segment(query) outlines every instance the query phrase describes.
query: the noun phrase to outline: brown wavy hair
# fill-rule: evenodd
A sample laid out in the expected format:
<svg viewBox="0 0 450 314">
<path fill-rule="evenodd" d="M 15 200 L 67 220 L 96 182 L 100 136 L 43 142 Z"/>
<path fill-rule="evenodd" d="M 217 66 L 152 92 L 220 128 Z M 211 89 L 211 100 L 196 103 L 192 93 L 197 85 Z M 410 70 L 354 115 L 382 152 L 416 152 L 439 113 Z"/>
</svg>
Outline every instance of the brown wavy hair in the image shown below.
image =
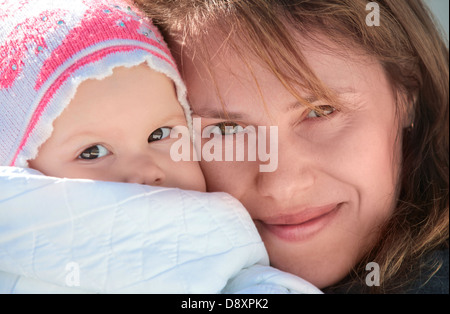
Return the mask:
<svg viewBox="0 0 450 314">
<path fill-rule="evenodd" d="M 399 196 L 394 213 L 382 228 L 380 239 L 340 284 L 360 283 L 367 274 L 365 266 L 368 262 L 375 261 L 380 265 L 381 282 L 379 287 L 370 287 L 367 292 L 405 292 L 415 278 L 412 274 L 424 272 L 422 261 L 434 250 L 448 248 L 449 226 L 449 63 L 448 44 L 428 8 L 419 0 L 377 0 L 380 10 L 380 25 L 370 27 L 366 24 L 367 0 L 300 0 L 296 1 L 270 0 L 139 0 L 136 1 L 161 29 L 172 47 L 175 58 L 179 54 L 198 55 L 206 59 L 210 57 L 206 54 L 210 32 L 214 31 L 214 37 L 224 41 L 241 57 L 251 54 L 263 62 L 294 95 L 299 88 L 310 90 L 320 98 L 331 101 L 333 97 L 308 66 L 287 28 L 287 24 L 314 40 L 316 31 L 322 32 L 339 45 L 355 45 L 380 61 L 394 89 L 406 97 L 412 122 L 411 127 L 403 129 L 403 163 L 399 185 Z M 431 276 L 441 266 L 437 264 L 426 270 Z M 298 81 L 299 76 L 305 82 L 303 87 Z"/>
</svg>

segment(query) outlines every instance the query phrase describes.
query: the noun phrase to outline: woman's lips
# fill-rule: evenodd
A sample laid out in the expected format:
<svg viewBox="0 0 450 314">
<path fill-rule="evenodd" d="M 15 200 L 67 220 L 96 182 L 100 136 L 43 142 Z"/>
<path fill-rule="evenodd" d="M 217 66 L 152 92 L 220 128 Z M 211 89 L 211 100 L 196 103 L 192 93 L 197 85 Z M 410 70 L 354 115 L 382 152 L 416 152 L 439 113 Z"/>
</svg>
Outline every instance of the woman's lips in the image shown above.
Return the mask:
<svg viewBox="0 0 450 314">
<path fill-rule="evenodd" d="M 328 223 L 332 221 L 341 207 L 342 203 L 337 204 L 333 204 L 312 208 L 308 208 L 296 214 L 289 214 L 257 220 L 257 225 L 261 226 L 265 229 L 279 238 L 286 241 L 302 241 L 311 237 L 323 229 Z"/>
</svg>

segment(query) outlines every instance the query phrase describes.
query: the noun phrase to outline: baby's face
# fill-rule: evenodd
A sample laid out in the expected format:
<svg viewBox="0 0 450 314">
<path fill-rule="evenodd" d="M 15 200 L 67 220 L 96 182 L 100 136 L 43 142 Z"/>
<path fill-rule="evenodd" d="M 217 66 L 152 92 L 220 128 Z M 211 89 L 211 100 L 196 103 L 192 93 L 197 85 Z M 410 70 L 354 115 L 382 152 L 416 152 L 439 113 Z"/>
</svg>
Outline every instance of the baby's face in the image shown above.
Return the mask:
<svg viewBox="0 0 450 314">
<path fill-rule="evenodd" d="M 168 77 L 151 69 L 146 64 L 129 68 L 116 68 L 112 75 L 102 80 L 88 80 L 80 84 L 74 97 L 68 106 L 54 122 L 54 130 L 51 136 L 40 148 L 36 159 L 29 161 L 30 167 L 50 176 L 145 184 L 202 191 L 206 190 L 204 178 L 198 163 L 193 161 L 173 161 L 170 154 L 171 145 L 179 139 L 170 137 L 171 130 L 180 126 L 187 127 L 185 114 L 177 99 L 174 84 Z"/>
</svg>

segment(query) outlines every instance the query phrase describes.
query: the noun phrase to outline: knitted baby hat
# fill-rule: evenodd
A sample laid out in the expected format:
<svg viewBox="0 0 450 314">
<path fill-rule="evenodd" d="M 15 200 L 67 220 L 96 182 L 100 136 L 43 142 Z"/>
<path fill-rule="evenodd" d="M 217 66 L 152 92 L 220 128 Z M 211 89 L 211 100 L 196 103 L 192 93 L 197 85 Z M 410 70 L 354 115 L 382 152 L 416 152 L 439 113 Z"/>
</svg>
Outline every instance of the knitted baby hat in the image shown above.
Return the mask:
<svg viewBox="0 0 450 314">
<path fill-rule="evenodd" d="M 0 166 L 28 167 L 27 161 L 36 157 L 39 148 L 51 135 L 53 121 L 58 117 L 74 96 L 80 83 L 88 79 L 102 79 L 112 74 L 113 68 L 120 66 L 132 67 L 145 62 L 153 69 L 165 74 L 174 81 L 179 100 L 186 114 L 189 126 L 191 122 L 190 109 L 186 100 L 186 90 L 170 52 L 157 28 L 126 0 L 0 0 Z"/>
</svg>

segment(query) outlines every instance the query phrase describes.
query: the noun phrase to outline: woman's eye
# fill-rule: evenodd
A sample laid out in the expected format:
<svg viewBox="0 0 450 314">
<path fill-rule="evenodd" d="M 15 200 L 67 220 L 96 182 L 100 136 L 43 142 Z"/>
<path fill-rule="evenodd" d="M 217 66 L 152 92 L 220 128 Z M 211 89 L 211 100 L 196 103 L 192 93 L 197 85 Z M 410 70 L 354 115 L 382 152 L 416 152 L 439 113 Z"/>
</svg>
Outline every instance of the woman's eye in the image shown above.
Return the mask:
<svg viewBox="0 0 450 314">
<path fill-rule="evenodd" d="M 307 118 L 318 118 L 330 115 L 331 114 L 336 110 L 334 107 L 328 105 L 324 105 L 322 106 L 318 106 L 316 110 L 312 110 L 308 113 Z"/>
<path fill-rule="evenodd" d="M 161 127 L 152 132 L 149 137 L 148 140 L 149 143 L 152 142 L 161 140 L 169 136 L 171 132 L 172 128 L 168 127 Z"/>
<path fill-rule="evenodd" d="M 108 155 L 109 153 L 108 149 L 101 145 L 94 145 L 84 150 L 78 157 L 80 159 L 90 160 L 99 158 Z"/>
<path fill-rule="evenodd" d="M 209 134 L 218 134 L 223 136 L 226 135 L 232 135 L 243 131 L 244 129 L 242 126 L 236 123 L 232 122 L 222 122 L 206 127 Z"/>
</svg>

